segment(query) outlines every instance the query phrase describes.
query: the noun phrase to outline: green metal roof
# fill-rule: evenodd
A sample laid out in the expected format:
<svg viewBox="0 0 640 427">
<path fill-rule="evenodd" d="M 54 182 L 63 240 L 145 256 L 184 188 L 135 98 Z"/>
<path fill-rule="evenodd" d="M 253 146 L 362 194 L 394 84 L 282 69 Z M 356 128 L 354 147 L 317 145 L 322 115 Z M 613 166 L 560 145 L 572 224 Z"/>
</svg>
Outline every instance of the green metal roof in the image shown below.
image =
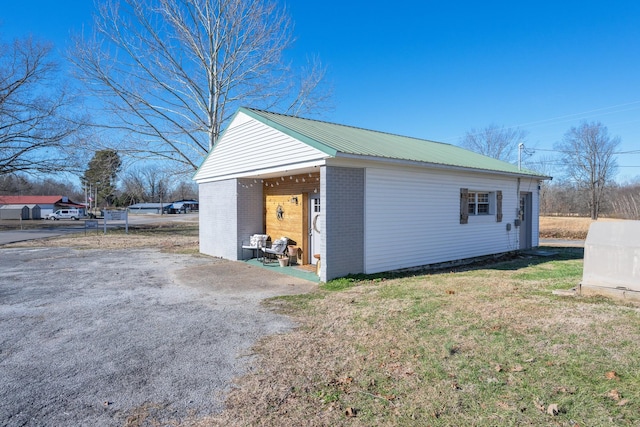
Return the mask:
<svg viewBox="0 0 640 427">
<path fill-rule="evenodd" d="M 285 115 L 249 108 L 241 108 L 239 110 L 260 121 L 310 145 L 332 156 L 346 155 L 399 160 L 420 162 L 434 164 L 545 178 L 545 176 L 530 170 L 521 170 L 515 165 L 473 152 L 454 145 L 376 131 Z"/>
</svg>

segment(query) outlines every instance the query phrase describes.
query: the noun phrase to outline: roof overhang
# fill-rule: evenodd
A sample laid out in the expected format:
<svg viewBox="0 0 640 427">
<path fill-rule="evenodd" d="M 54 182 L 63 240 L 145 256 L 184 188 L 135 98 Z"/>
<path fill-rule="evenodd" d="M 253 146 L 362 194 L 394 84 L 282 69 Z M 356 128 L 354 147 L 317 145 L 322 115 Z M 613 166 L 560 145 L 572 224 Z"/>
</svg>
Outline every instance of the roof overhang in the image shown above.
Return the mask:
<svg viewBox="0 0 640 427">
<path fill-rule="evenodd" d="M 347 159 L 357 161 L 362 161 L 382 163 L 398 166 L 404 166 L 455 171 L 461 171 L 498 175 L 541 180 L 551 180 L 552 177 L 532 173 L 513 171 L 505 171 L 475 168 L 464 166 L 447 165 L 438 163 L 425 162 L 409 160 L 397 159 L 381 157 L 356 155 L 341 153 L 337 153 L 335 159 Z"/>
<path fill-rule="evenodd" d="M 321 166 L 329 165 L 333 163 L 338 167 L 340 162 L 345 161 L 352 163 L 350 166 L 357 167 L 367 167 L 367 163 L 371 165 L 378 163 L 383 163 L 388 165 L 443 170 L 461 172 L 468 172 L 477 173 L 541 180 L 549 180 L 553 177 L 523 172 L 524 173 L 455 166 L 435 163 L 367 156 L 361 156 L 341 153 L 337 153 L 336 157 L 328 157 L 324 159 L 311 162 L 286 164 L 271 168 L 263 169 L 248 170 L 232 174 L 216 176 L 200 180 L 196 180 L 198 184 L 244 178 L 265 179 L 291 174 L 301 174 L 317 172 Z"/>
<path fill-rule="evenodd" d="M 87 206 L 83 204 L 71 203 L 55 203 L 56 206 L 67 207 L 80 208 L 84 208 Z"/>
<path fill-rule="evenodd" d="M 222 181 L 233 179 L 251 178 L 256 179 L 265 179 L 287 175 L 294 175 L 318 172 L 319 167 L 326 165 L 326 159 L 322 159 L 309 162 L 286 164 L 271 168 L 248 170 L 232 174 L 224 175 L 195 180 L 199 184 Z"/>
</svg>

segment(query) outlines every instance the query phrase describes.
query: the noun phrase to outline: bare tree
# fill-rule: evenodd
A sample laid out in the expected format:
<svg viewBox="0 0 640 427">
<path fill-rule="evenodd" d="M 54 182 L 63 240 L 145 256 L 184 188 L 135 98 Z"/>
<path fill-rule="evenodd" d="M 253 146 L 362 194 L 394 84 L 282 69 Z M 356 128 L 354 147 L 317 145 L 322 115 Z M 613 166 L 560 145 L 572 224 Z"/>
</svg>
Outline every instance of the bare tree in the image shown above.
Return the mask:
<svg viewBox="0 0 640 427">
<path fill-rule="evenodd" d="M 494 123 L 482 129 L 472 129 L 465 134 L 461 141 L 463 147 L 475 152 L 497 159 L 513 163 L 517 158 L 517 151 L 519 143 L 524 142 L 528 132 L 517 128 L 510 128 L 500 127 Z"/>
<path fill-rule="evenodd" d="M 121 191 L 120 200 L 123 204 L 128 205 L 147 201 L 144 178 L 141 171 L 135 167 L 127 170 L 124 177 L 121 180 Z"/>
<path fill-rule="evenodd" d="M 33 187 L 32 183 L 25 176 L 17 174 L 6 174 L 4 175 L 0 174 L 0 195 L 4 194 L 13 195 L 25 195 L 29 194 Z"/>
<path fill-rule="evenodd" d="M 63 151 L 63 142 L 67 140 L 80 129 L 80 125 L 73 122 L 64 116 L 72 100 L 58 80 L 57 64 L 49 59 L 51 46 L 28 38 L 16 40 L 11 44 L 0 44 L 0 176 L 20 172 L 57 172 L 67 170 L 69 166 Z"/>
<path fill-rule="evenodd" d="M 606 126 L 598 122 L 584 122 L 577 127 L 573 127 L 565 133 L 563 140 L 555 148 L 563 153 L 562 160 L 566 168 L 566 173 L 576 184 L 580 188 L 587 191 L 588 196 L 587 201 L 592 220 L 597 220 L 601 209 L 606 187 L 617 171 L 617 165 L 614 152 L 620 143 L 620 137 L 610 137 Z"/>
<path fill-rule="evenodd" d="M 549 182 L 545 182 L 542 186 L 540 194 L 540 214 L 547 215 L 587 216 L 587 210 L 587 206 L 583 203 L 584 199 L 580 191 L 573 182 L 559 180 L 555 181 Z"/>
<path fill-rule="evenodd" d="M 197 168 L 218 137 L 223 126 L 240 105 L 282 110 L 295 114 L 304 114 L 317 107 L 326 94 L 320 91 L 325 71 L 317 61 L 312 61 L 305 75 L 299 76 L 283 58 L 283 52 L 292 45 L 291 22 L 276 0 L 105 0 L 96 3 L 95 34 L 90 38 L 78 39 L 70 56 L 88 89 L 106 104 L 101 110 L 112 114 L 97 124 L 126 134 L 126 146 L 114 147 L 121 153 L 171 160 L 190 170 Z"/>
<path fill-rule="evenodd" d="M 611 198 L 612 209 L 615 216 L 621 218 L 638 220 L 640 217 L 640 183 L 636 183 L 634 184 L 620 185 L 614 186 L 615 196 Z"/>
<path fill-rule="evenodd" d="M 183 180 L 183 181 L 178 182 L 171 194 L 171 198 L 175 200 L 194 200 L 198 198 L 198 191 L 197 184 L 192 181 L 187 181 Z"/>
<path fill-rule="evenodd" d="M 146 193 L 146 197 L 149 202 L 158 202 L 163 203 L 167 201 L 166 198 L 168 194 L 170 185 L 171 176 L 168 174 L 160 167 L 151 165 L 144 168 L 141 172 L 143 180 L 145 184 Z"/>
</svg>

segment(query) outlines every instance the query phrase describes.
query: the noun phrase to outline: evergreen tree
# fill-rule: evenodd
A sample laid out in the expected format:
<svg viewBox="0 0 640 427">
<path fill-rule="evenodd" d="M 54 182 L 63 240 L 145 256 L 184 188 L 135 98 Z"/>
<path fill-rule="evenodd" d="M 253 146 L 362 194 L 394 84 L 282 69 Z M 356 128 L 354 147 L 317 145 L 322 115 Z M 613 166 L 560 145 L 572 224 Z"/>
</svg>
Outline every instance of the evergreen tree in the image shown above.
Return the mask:
<svg viewBox="0 0 640 427">
<path fill-rule="evenodd" d="M 88 167 L 83 176 L 82 180 L 84 187 L 93 189 L 92 193 L 97 195 L 96 206 L 99 206 L 101 202 L 107 206 L 112 205 L 116 200 L 116 180 L 121 167 L 121 161 L 120 157 L 116 151 L 111 149 L 106 149 L 97 151 L 89 163 Z"/>
</svg>

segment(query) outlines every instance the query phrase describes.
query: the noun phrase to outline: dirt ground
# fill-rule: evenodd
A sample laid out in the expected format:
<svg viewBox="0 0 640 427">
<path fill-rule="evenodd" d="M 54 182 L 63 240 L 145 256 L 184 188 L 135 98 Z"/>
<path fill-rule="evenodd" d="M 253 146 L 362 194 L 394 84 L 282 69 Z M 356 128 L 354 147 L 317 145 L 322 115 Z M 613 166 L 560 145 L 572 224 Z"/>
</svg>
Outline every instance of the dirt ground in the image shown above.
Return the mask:
<svg viewBox="0 0 640 427">
<path fill-rule="evenodd" d="M 110 231 L 106 235 L 100 230 L 91 230 L 70 235 L 46 239 L 32 240 L 8 244 L 2 247 L 59 247 L 66 246 L 78 249 L 122 249 L 145 248 L 156 248 L 164 251 L 188 253 L 198 253 L 199 238 L 197 222 L 192 223 L 159 222 L 152 224 L 146 224 L 138 226 L 130 226 L 128 235 L 122 229 Z M 57 225 L 60 222 L 53 222 Z"/>
<path fill-rule="evenodd" d="M 271 272 L 239 262 L 226 261 L 197 254 L 197 227 L 160 225 L 131 231 L 128 235 L 116 232 L 106 235 L 75 235 L 52 239 L 17 243 L 0 247 L 0 426 L 84 425 L 117 426 L 176 425 L 219 412 L 233 380 L 251 367 L 253 345 L 264 336 L 289 330 L 293 325 L 289 319 L 264 308 L 261 303 L 267 297 L 310 292 L 317 284 Z"/>
</svg>

